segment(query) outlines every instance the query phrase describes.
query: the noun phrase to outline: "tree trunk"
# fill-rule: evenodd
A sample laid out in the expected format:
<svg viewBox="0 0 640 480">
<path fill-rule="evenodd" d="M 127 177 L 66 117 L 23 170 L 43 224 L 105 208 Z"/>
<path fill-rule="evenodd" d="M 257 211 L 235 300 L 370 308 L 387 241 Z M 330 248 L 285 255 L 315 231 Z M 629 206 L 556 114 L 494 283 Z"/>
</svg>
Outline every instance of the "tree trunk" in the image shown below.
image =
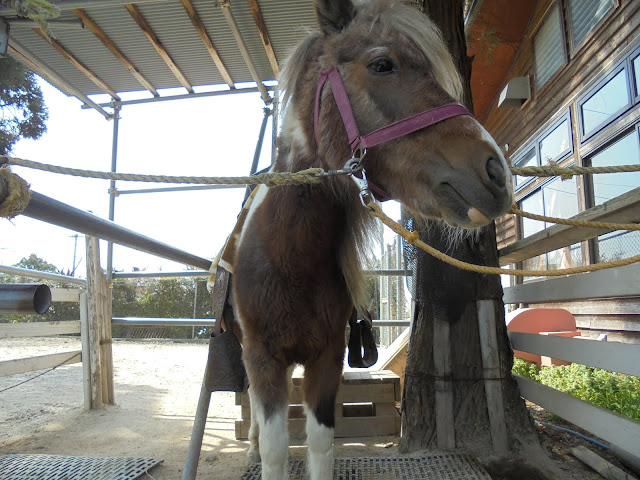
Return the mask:
<svg viewBox="0 0 640 480">
<path fill-rule="evenodd" d="M 406 366 L 402 408 L 402 437 L 399 450 L 406 452 L 427 449 L 461 450 L 479 457 L 491 473 L 501 473 L 501 478 L 545 478 L 537 470 L 518 461 L 513 465 L 513 457 L 539 459 L 542 453 L 533 424 L 511 373 L 513 353 L 508 340 L 504 318 L 503 293 L 499 277 L 460 270 L 442 262 L 419 250 L 412 252 L 415 267 L 413 276 L 415 309 Z M 423 0 L 423 9 L 440 28 L 462 76 L 467 107 L 472 109 L 470 82 L 472 58 L 468 58 L 464 33 L 463 0 Z M 498 266 L 498 256 L 494 223 L 481 229 L 479 233 L 451 245 L 446 229 L 434 222 L 419 235 L 423 241 L 462 260 L 482 265 Z"/>
</svg>

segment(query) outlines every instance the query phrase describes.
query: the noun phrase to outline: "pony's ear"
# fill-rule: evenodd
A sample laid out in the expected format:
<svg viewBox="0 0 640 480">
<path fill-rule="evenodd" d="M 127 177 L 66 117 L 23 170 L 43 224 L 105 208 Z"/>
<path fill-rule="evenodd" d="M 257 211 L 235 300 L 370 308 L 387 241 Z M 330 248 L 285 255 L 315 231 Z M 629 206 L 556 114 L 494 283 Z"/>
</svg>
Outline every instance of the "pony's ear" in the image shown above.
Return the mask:
<svg viewBox="0 0 640 480">
<path fill-rule="evenodd" d="M 328 35 L 340 32 L 348 26 L 355 16 L 356 10 L 351 0 L 315 0 L 315 8 L 319 25 L 321 30 L 324 35 Z"/>
</svg>

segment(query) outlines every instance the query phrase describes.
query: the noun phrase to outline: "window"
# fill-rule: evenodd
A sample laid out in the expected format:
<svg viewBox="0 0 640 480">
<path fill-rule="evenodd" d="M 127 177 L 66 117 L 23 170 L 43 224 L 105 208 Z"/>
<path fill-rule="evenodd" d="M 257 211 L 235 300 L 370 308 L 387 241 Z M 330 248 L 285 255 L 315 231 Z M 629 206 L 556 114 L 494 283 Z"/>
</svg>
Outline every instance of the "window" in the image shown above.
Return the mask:
<svg viewBox="0 0 640 480">
<path fill-rule="evenodd" d="M 557 2 L 552 8 L 549 14 L 536 34 L 533 41 L 535 62 L 536 88 L 540 89 L 561 66 L 565 64 L 566 57 L 564 47 L 564 42 L 560 10 Z"/>
<path fill-rule="evenodd" d="M 599 236 L 596 242 L 596 258 L 598 262 L 609 261 L 640 254 L 640 232 L 634 231 L 628 232 L 618 231 Z M 634 130 L 596 154 L 591 159 L 591 166 L 605 166 L 640 163 L 640 147 L 638 131 Z M 640 186 L 640 172 L 630 172 L 626 173 L 617 173 L 593 175 L 593 205 L 599 205 Z"/>
<path fill-rule="evenodd" d="M 635 83 L 635 88 L 634 95 L 632 96 L 636 97 L 640 96 L 640 55 L 638 55 L 633 61 L 632 60 Z"/>
<path fill-rule="evenodd" d="M 540 142 L 540 155 L 542 165 L 547 164 L 551 161 L 555 161 L 571 150 L 572 146 L 570 130 L 569 119 L 567 118 L 563 121 L 550 132 L 544 136 Z"/>
<path fill-rule="evenodd" d="M 556 178 L 543 185 L 541 189 L 530 195 L 520 202 L 520 208 L 525 211 L 549 216 L 567 218 L 574 216 L 578 213 L 577 186 L 575 179 L 566 181 Z M 523 262 L 523 268 L 532 270 L 568 268 L 583 265 L 581 245 L 578 243 L 528 259 Z M 554 225 L 522 217 L 522 237 L 524 238 Z M 525 281 L 533 279 L 530 277 L 525 277 Z"/>
<path fill-rule="evenodd" d="M 605 83 L 597 86 L 595 90 L 580 101 L 578 105 L 581 119 L 581 134 L 584 139 L 596 132 L 599 128 L 605 125 L 614 119 L 631 105 L 631 101 L 627 73 L 624 65 L 611 75 L 605 79 Z"/>
<path fill-rule="evenodd" d="M 533 143 L 525 153 L 520 156 L 515 158 L 513 163 L 516 167 L 535 166 L 545 165 L 552 161 L 558 161 L 573 153 L 573 144 L 571 132 L 571 123 L 568 111 L 557 121 L 535 138 Z M 516 189 L 519 189 L 533 180 L 533 177 L 515 176 L 514 181 Z"/>
<path fill-rule="evenodd" d="M 620 195 L 640 186 L 640 172 L 630 172 L 626 173 L 614 173 L 593 175 L 593 206 L 599 205 Z M 591 165 L 596 167 L 640 163 L 640 148 L 638 140 L 638 132 L 635 130 L 598 153 L 591 158 Z"/>
<path fill-rule="evenodd" d="M 570 38 L 573 51 L 577 50 L 585 39 L 588 34 L 600 21 L 613 6 L 613 0 L 591 0 L 587 1 L 581 0 L 568 0 L 568 13 L 570 28 Z"/>
</svg>

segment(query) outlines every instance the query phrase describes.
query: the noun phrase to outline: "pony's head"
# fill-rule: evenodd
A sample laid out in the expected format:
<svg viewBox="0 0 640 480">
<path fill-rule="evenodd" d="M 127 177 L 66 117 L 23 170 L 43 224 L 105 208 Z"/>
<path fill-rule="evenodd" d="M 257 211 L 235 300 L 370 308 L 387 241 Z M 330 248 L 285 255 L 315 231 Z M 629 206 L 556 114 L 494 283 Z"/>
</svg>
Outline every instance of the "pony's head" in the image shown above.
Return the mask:
<svg viewBox="0 0 640 480">
<path fill-rule="evenodd" d="M 298 46 L 283 70 L 280 82 L 285 91 L 284 104 L 287 110 L 282 134 L 288 137 L 288 147 L 296 151 L 299 157 L 316 158 L 324 168 L 334 169 L 343 167 L 352 154 L 353 146 L 349 143 L 344 123 L 335 99 L 336 86 L 326 84 L 320 90 L 318 103 L 315 98 L 321 73 L 334 65 L 340 74 L 357 127 L 363 135 L 417 114 L 460 101 L 462 93 L 461 81 L 448 51 L 436 26 L 415 8 L 395 1 L 379 0 L 352 4 L 351 0 L 316 0 L 315 6 L 321 33 L 311 35 Z M 483 225 L 508 211 L 512 201 L 511 175 L 503 155 L 493 139 L 471 115 L 456 115 L 429 126 L 390 140 L 368 149 L 363 163 L 368 179 L 420 217 L 440 218 L 453 225 L 470 228 Z M 314 132 L 314 114 L 317 121 Z"/>
</svg>

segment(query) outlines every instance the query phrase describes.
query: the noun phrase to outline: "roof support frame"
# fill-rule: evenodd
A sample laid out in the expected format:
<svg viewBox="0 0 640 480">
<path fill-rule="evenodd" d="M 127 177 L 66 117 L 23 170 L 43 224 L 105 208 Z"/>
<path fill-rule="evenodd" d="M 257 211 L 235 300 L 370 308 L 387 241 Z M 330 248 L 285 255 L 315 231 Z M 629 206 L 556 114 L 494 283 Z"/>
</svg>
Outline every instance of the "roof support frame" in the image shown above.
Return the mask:
<svg viewBox="0 0 640 480">
<path fill-rule="evenodd" d="M 39 28 L 34 28 L 33 30 L 71 63 L 75 67 L 101 89 L 110 94 L 112 98 L 116 101 L 120 100 L 120 98 L 113 88 L 107 84 L 88 68 L 84 65 L 70 52 L 61 44 L 52 37 L 46 34 Z"/>
<path fill-rule="evenodd" d="M 52 70 L 41 60 L 23 46 L 14 40 L 10 38 L 9 50 L 32 68 L 38 74 L 64 92 L 68 95 L 73 95 L 83 102 L 89 107 L 95 109 L 107 119 L 111 119 L 112 115 L 95 102 L 91 100 L 81 92 L 68 83 Z"/>
<path fill-rule="evenodd" d="M 223 63 L 208 34 L 203 23 L 190 0 L 181 0 L 181 3 L 207 50 L 224 80 L 231 89 L 235 88 L 234 82 L 230 74 Z"/>
<path fill-rule="evenodd" d="M 267 28 L 262 15 L 258 1 L 259 0 L 248 0 L 249 6 L 260 35 L 264 47 L 273 72 L 276 78 L 279 76 L 279 65 L 268 34 Z"/>
<path fill-rule="evenodd" d="M 117 60 L 121 62 L 124 66 L 139 83 L 156 97 L 160 96 L 159 95 L 155 88 L 148 79 L 142 75 L 139 71 L 118 48 L 115 44 L 84 10 L 75 8 L 71 10 L 83 23 L 103 44 L 114 56 Z"/>
<path fill-rule="evenodd" d="M 189 93 L 193 93 L 193 88 L 191 84 L 173 60 L 166 49 L 162 44 L 159 39 L 141 13 L 135 5 L 131 3 L 125 3 L 124 6 L 138 25 L 153 46 L 184 88 L 186 88 Z"/>
<path fill-rule="evenodd" d="M 269 95 L 267 90 L 260 77 L 254 64 L 232 12 L 231 9 L 230 1 L 224 0 L 219 5 L 231 30 L 234 35 L 237 44 L 248 68 L 253 79 L 256 83 L 257 87 L 261 94 L 262 99 L 266 105 L 271 104 L 273 100 Z"/>
</svg>

